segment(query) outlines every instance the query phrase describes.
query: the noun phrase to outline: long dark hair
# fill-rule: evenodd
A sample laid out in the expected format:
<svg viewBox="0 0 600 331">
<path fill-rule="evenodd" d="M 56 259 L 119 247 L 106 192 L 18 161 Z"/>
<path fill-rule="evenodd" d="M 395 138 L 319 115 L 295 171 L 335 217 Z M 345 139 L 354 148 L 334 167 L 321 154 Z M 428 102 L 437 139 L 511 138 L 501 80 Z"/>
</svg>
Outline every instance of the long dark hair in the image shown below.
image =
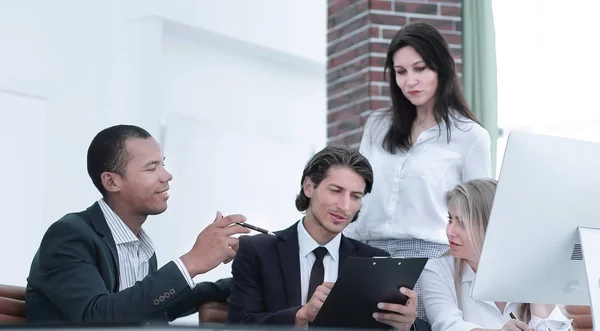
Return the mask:
<svg viewBox="0 0 600 331">
<path fill-rule="evenodd" d="M 433 109 L 434 117 L 439 126 L 442 121 L 446 124 L 448 141 L 450 141 L 451 129 L 450 116 L 452 116 L 451 109 L 463 116 L 479 124 L 475 116 L 470 109 L 462 93 L 455 67 L 455 63 L 447 43 L 439 31 L 430 25 L 418 22 L 406 25 L 399 30 L 392 40 L 388 48 L 384 74 L 389 70 L 390 74 L 389 84 L 392 101 L 392 105 L 389 111 L 392 124 L 384 138 L 382 147 L 387 151 L 393 154 L 399 151 L 406 151 L 411 147 L 412 143 L 410 139 L 412 127 L 417 115 L 415 106 L 406 98 L 397 84 L 394 72 L 394 65 L 393 56 L 400 49 L 407 46 L 413 47 L 423 59 L 427 67 L 438 74 L 438 85 L 435 95 L 435 101 Z"/>
</svg>

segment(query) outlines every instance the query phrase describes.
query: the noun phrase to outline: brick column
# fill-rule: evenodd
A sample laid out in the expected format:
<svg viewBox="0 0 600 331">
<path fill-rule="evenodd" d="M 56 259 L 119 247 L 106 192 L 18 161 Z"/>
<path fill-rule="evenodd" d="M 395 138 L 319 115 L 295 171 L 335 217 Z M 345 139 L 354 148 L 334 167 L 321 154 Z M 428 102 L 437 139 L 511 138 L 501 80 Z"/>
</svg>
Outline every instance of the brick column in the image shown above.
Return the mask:
<svg viewBox="0 0 600 331">
<path fill-rule="evenodd" d="M 461 0 L 328 0 L 327 71 L 327 94 L 328 98 L 327 133 L 329 145 L 347 145 L 358 147 L 366 119 L 371 111 L 390 106 L 388 82 L 384 80 L 383 73 L 387 47 L 392 38 L 401 26 L 413 22 L 427 22 L 441 31 L 450 45 L 457 63 L 457 71 L 461 72 Z"/>
</svg>

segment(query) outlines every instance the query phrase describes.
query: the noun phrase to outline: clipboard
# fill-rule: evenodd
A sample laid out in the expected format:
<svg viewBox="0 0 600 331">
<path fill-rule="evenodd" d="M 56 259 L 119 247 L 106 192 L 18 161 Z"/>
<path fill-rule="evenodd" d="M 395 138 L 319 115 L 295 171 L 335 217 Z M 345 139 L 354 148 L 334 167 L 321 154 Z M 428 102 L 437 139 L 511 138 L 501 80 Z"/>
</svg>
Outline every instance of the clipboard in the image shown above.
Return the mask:
<svg viewBox="0 0 600 331">
<path fill-rule="evenodd" d="M 377 308 L 377 303 L 382 302 L 396 303 L 404 305 L 409 298 L 399 292 L 400 286 L 413 289 L 429 258 L 375 257 L 371 258 L 349 257 L 340 271 L 339 276 L 323 305 L 311 325 L 313 327 L 326 327 L 376 329 L 390 329 L 388 325 L 378 322 L 372 317 L 372 313 L 382 311 Z"/>
</svg>

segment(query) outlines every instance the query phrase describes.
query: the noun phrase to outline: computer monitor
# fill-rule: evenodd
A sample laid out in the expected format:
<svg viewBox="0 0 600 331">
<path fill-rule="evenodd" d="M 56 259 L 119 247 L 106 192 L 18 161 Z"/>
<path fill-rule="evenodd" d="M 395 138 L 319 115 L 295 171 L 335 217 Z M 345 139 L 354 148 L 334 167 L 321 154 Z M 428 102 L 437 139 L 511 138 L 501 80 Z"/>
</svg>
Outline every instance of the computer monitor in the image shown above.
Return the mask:
<svg viewBox="0 0 600 331">
<path fill-rule="evenodd" d="M 599 326 L 600 294 L 600 204 L 600 144 L 596 143 L 524 132 L 513 131 L 509 135 L 493 204 L 472 293 L 474 299 L 485 301 L 539 303 L 553 303 L 569 305 L 592 305 L 592 313 L 595 327 Z"/>
</svg>

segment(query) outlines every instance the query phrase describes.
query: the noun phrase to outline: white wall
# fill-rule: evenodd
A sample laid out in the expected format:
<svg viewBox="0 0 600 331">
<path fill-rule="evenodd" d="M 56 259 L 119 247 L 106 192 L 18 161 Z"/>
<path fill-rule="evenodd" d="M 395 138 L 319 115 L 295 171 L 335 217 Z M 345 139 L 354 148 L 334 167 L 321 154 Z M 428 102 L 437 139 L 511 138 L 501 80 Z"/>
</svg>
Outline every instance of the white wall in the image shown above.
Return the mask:
<svg viewBox="0 0 600 331">
<path fill-rule="evenodd" d="M 167 213 L 158 217 L 159 221 L 148 224 L 150 229 L 161 233 L 157 240 L 178 249 L 170 249 L 172 257 L 189 248 L 199 230 L 212 221 L 218 207 L 224 213 L 243 213 L 255 224 L 272 229 L 284 228 L 298 219 L 299 213 L 293 209 L 295 196 L 299 189 L 301 172 L 307 160 L 323 143 L 325 122 L 322 99 L 325 92 L 321 70 L 308 62 L 286 58 L 271 52 L 258 57 L 264 50 L 223 38 L 215 40 L 204 32 L 192 31 L 181 25 L 166 23 L 167 32 L 163 41 L 162 65 L 163 79 L 169 83 L 163 85 L 162 99 L 152 101 L 165 105 L 167 129 L 165 151 L 167 155 L 167 166 L 180 178 L 173 181 L 171 206 Z M 183 223 L 182 229 L 158 225 L 173 219 L 194 218 L 193 222 Z M 218 279 L 230 275 L 230 266 L 223 266 L 210 273 Z"/>
<path fill-rule="evenodd" d="M 8 181 L 0 199 L 4 213 L 0 221 L 0 283 L 24 285 L 30 262 L 45 228 L 65 213 L 84 209 L 99 197 L 86 173 L 86 150 L 93 136 L 100 130 L 113 124 L 126 123 L 141 125 L 161 139 L 161 123 L 166 129 L 165 148 L 168 169 L 174 174 L 169 210 L 162 215 L 150 218 L 146 224 L 155 242 L 160 264 L 184 253 L 192 244 L 197 233 L 212 220 L 216 211 L 246 214 L 253 223 L 272 229 L 284 228 L 300 217 L 293 202 L 299 184 L 302 167 L 310 155 L 325 145 L 326 126 L 325 67 L 326 5 L 324 0 L 298 2 L 273 0 L 248 1 L 152 0 L 0 0 L 0 117 L 4 126 L 0 136 L 8 152 L 2 170 Z M 229 275 L 229 266 L 223 266 L 195 280 L 214 280 Z"/>
</svg>

